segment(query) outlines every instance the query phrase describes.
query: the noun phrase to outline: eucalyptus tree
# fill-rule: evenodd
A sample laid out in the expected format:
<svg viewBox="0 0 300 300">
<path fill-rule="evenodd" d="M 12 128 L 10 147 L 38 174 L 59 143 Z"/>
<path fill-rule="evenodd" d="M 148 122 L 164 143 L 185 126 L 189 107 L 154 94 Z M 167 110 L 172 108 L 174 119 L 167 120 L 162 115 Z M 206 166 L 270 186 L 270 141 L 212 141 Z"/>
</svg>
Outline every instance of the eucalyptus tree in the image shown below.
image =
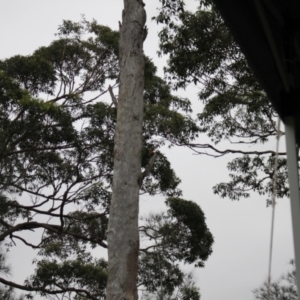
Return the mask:
<svg viewBox="0 0 300 300">
<path fill-rule="evenodd" d="M 185 88 L 191 84 L 199 86 L 198 98 L 203 104 L 203 109 L 197 114 L 197 123 L 199 130 L 210 138 L 211 143 L 203 143 L 191 142 L 183 139 L 179 144 L 190 147 L 195 153 L 217 157 L 232 154 L 235 158 L 228 163 L 228 167 L 230 174 L 230 181 L 219 183 L 213 188 L 215 194 L 235 200 L 250 196 L 251 191 L 257 192 L 262 195 L 266 195 L 268 203 L 272 192 L 272 181 L 274 173 L 274 161 L 275 151 L 262 144 L 273 141 L 277 133 L 277 115 L 266 95 L 258 83 L 244 56 L 232 36 L 211 0 L 199 0 L 199 6 L 195 12 L 186 11 L 184 0 L 173 1 L 169 0 L 161 0 L 161 7 L 159 13 L 154 19 L 163 25 L 159 35 L 160 39 L 160 55 L 168 55 L 168 63 L 165 69 L 166 80 L 173 85 L 173 89 Z M 288 196 L 286 157 L 286 152 L 280 152 L 277 173 L 278 188 L 277 193 L 278 197 Z M 226 145 L 231 144 L 227 149 L 221 146 L 222 142 Z M 280 131 L 280 135 L 285 133 Z"/>
<path fill-rule="evenodd" d="M 122 23 L 120 22 L 119 57 L 120 81 L 115 141 L 114 150 L 114 167 L 112 196 L 108 234 L 108 271 L 107 300 L 122 299 L 138 299 L 137 286 L 139 239 L 138 225 L 139 211 L 139 192 L 143 177 L 141 170 L 142 140 L 143 114 L 143 107 L 144 75 L 145 65 L 143 47 L 143 43 L 147 34 L 145 5 L 142 0 L 124 0 L 124 8 L 122 14 Z"/>
<path fill-rule="evenodd" d="M 93 256 L 91 250 L 107 249 L 108 222 L 110 217 L 112 185 L 116 184 L 113 158 L 117 116 L 122 100 L 115 92 L 122 81 L 118 61 L 120 55 L 118 45 L 119 33 L 94 21 L 89 22 L 84 19 L 80 22 L 63 21 L 55 40 L 48 46 L 37 49 L 32 55 L 26 56 L 19 55 L 0 61 L 0 239 L 8 247 L 14 247 L 21 243 L 37 251 L 34 273 L 22 284 L 0 277 L 0 282 L 6 286 L 27 291 L 27 298 L 33 298 L 35 292 L 50 299 L 105 299 L 106 293 L 107 275 L 110 269 L 105 259 Z M 181 261 L 201 267 L 212 251 L 213 237 L 206 225 L 204 213 L 196 204 L 181 198 L 180 181 L 161 149 L 165 144 L 174 145 L 184 138 L 192 142 L 200 130 L 190 116 L 191 104 L 187 99 L 173 96 L 169 85 L 156 75 L 156 68 L 148 57 L 143 56 L 145 63 L 145 85 L 143 95 L 143 117 L 139 174 L 145 174 L 138 184 L 139 192 L 153 196 L 159 194 L 165 197 L 168 210 L 162 213 L 160 223 L 151 223 L 157 236 L 155 240 L 149 236 L 150 225 L 144 220 L 141 224 L 140 233 L 143 237 L 139 259 L 140 267 L 137 282 L 139 288 L 153 293 L 162 292 L 171 297 L 176 289 L 183 287 L 186 277 L 178 266 Z M 153 262 L 154 253 L 159 253 L 162 262 L 162 269 L 158 270 Z M 178 278 L 172 281 L 166 279 L 170 274 L 164 270 L 175 270 Z M 156 278 L 157 285 L 149 275 L 151 265 Z M 197 291 L 191 283 L 185 293 Z M 173 228 L 177 233 L 177 240 L 172 236 Z M 128 155 L 119 149 L 119 156 Z"/>
</svg>

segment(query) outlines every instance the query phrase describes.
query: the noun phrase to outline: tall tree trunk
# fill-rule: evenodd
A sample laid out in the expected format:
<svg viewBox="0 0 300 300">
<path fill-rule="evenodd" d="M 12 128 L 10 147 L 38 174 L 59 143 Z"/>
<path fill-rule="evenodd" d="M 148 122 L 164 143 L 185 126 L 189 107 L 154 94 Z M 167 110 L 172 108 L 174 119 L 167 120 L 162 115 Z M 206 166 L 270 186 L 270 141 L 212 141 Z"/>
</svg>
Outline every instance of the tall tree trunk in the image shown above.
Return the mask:
<svg viewBox="0 0 300 300">
<path fill-rule="evenodd" d="M 145 25 L 146 19 L 146 14 L 142 0 L 124 0 L 124 9 L 122 15 L 122 24 L 120 24 L 119 56 L 120 72 L 120 83 L 117 113 L 117 123 L 115 140 L 114 157 L 113 191 L 110 212 L 108 235 L 108 273 L 107 300 L 132 300 L 138 298 L 136 285 L 138 266 L 139 236 L 138 227 L 139 195 L 141 168 L 142 129 L 143 115 L 144 69 L 143 44 L 146 31 Z"/>
</svg>

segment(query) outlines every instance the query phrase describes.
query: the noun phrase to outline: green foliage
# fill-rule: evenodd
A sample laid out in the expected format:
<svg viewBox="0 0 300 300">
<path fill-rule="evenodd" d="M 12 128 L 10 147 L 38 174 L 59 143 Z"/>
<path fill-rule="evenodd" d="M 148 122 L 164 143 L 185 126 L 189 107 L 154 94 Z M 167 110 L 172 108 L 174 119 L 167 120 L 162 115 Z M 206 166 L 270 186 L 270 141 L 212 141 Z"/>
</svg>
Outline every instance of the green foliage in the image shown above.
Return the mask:
<svg viewBox="0 0 300 300">
<path fill-rule="evenodd" d="M 203 267 L 205 262 L 212 253 L 212 245 L 214 241 L 213 237 L 206 225 L 204 213 L 196 203 L 179 198 L 173 198 L 166 199 L 166 203 L 169 208 L 165 214 L 150 215 L 144 219 L 144 224 L 140 227 L 141 237 L 147 240 L 153 240 L 155 243 L 142 249 L 140 263 L 143 269 L 148 270 L 140 275 L 140 282 L 150 291 L 154 292 L 154 287 L 158 288 L 161 284 L 168 294 L 172 294 L 176 286 L 183 283 L 184 277 L 178 266 L 179 262 L 189 263 L 187 264 L 195 263 L 195 267 Z M 170 283 L 177 280 L 178 282 L 176 285 Z M 152 282 L 148 282 L 147 278 L 152 278 Z M 160 285 L 154 280 L 161 281 Z M 169 283 L 172 287 L 167 287 Z M 151 285 L 149 288 L 147 284 Z"/>
<path fill-rule="evenodd" d="M 245 155 L 239 158 L 236 158 L 228 164 L 228 169 L 234 174 L 230 174 L 231 180 L 230 184 L 219 183 L 214 188 L 214 192 L 222 197 L 227 197 L 233 200 L 238 200 L 243 197 L 246 198 L 250 197 L 250 191 L 258 192 L 261 195 L 268 195 L 267 204 L 272 204 L 270 195 L 273 193 L 273 183 L 275 156 L 263 157 L 258 155 L 251 157 L 249 155 Z M 277 171 L 277 184 L 276 197 L 280 198 L 289 197 L 289 190 L 286 183 L 287 177 L 286 158 L 279 158 L 278 163 L 279 167 Z"/>
<path fill-rule="evenodd" d="M 84 261 L 77 259 L 75 260 L 66 260 L 62 263 L 57 263 L 56 261 L 42 260 L 37 263 L 37 269 L 35 275 L 31 276 L 27 283 L 29 286 L 36 287 L 47 286 L 48 290 L 53 291 L 57 289 L 57 287 L 67 292 L 73 288 L 79 289 L 78 295 L 85 295 L 89 299 L 91 294 L 95 299 L 104 299 L 105 295 L 105 290 L 107 278 L 107 264 L 104 260 Z M 89 291 L 85 294 L 84 290 Z"/>
<path fill-rule="evenodd" d="M 204 213 L 196 203 L 179 198 L 172 197 L 165 200 L 168 207 L 167 213 L 162 214 L 150 215 L 146 218 L 143 218 L 143 224 L 140 229 L 142 239 L 146 244 L 145 248 L 141 249 L 140 262 L 139 286 L 144 287 L 148 293 L 163 295 L 172 299 L 200 299 L 199 291 L 194 287 L 189 276 L 183 273 L 179 267 L 179 263 L 182 262 L 190 264 L 195 262 L 195 267 L 203 267 L 205 262 L 212 253 L 213 236 L 206 225 Z M 171 297 L 179 287 L 181 298 Z M 154 241 L 148 247 L 149 239 Z M 189 284 L 185 281 L 189 278 Z"/>
<path fill-rule="evenodd" d="M 186 87 L 189 83 L 202 84 L 199 97 L 205 105 L 203 112 L 199 114 L 199 118 L 201 131 L 206 132 L 216 142 L 234 137 L 244 138 L 255 137 L 266 132 L 274 135 L 274 123 L 266 122 L 268 118 L 267 113 L 273 113 L 265 94 L 261 90 L 239 48 L 234 41 L 219 14 L 213 9 L 208 10 L 200 8 L 194 13 L 183 11 L 178 17 L 180 21 L 176 26 L 171 28 L 166 25 L 160 34 L 160 43 L 161 53 L 170 55 L 166 70 L 168 80 L 173 82 L 175 87 Z M 259 141 L 267 141 L 262 134 Z"/>
<path fill-rule="evenodd" d="M 204 214 L 200 207 L 194 202 L 178 198 L 167 198 L 166 203 L 170 208 L 168 209 L 166 219 L 169 221 L 161 228 L 161 232 L 164 236 L 164 243 L 169 244 L 169 247 L 175 249 L 177 248 L 176 252 L 169 254 L 174 257 L 174 259 L 186 262 L 187 263 L 195 263 L 195 266 L 203 267 L 204 263 L 211 254 L 212 252 L 212 245 L 214 240 L 212 235 L 207 227 Z"/>
<path fill-rule="evenodd" d="M 106 261 L 93 258 L 89 251 L 93 248 L 107 248 L 107 228 L 112 185 L 114 140 L 117 107 L 109 97 L 109 84 L 114 89 L 118 87 L 118 33 L 105 26 L 84 19 L 79 22 L 65 21 L 59 28 L 56 40 L 46 47 L 42 47 L 27 57 L 18 55 L 0 62 L 0 240 L 5 241 L 7 246 L 13 246 L 17 240 L 38 251 L 35 272 L 26 281 L 23 289 L 30 292 L 26 297 L 33 298 L 33 292 L 44 296 L 57 295 L 74 299 L 104 299 L 107 270 Z M 180 289 L 180 295 L 195 295 L 185 299 L 199 299 L 198 289 L 184 285 L 186 276 L 178 267 L 180 260 L 200 266 L 211 253 L 212 237 L 205 224 L 204 214 L 196 204 L 175 198 L 183 194 L 179 188 L 180 180 L 160 148 L 165 145 L 172 146 L 190 142 L 198 136 L 199 128 L 189 115 L 192 111 L 189 100 L 172 95 L 170 86 L 156 75 L 156 66 L 146 57 L 144 102 L 145 101 L 143 137 L 142 171 L 146 169 L 155 151 L 156 159 L 150 172 L 143 182 L 140 191 L 153 196 L 159 194 L 173 198 L 166 201 L 171 208 L 163 218 L 165 227 L 160 229 L 163 241 L 169 248 L 159 254 L 165 265 L 160 271 L 153 263 L 156 259 L 154 253 L 141 254 L 141 275 L 144 287 L 153 273 L 174 271 L 174 278 L 164 283 L 166 293 L 171 294 Z M 33 244 L 27 240 L 25 233 L 29 230 L 34 230 L 37 243 Z M 172 235 L 173 230 L 179 234 L 180 230 L 185 230 L 180 243 Z M 157 291 L 159 283 L 157 278 L 156 283 L 148 284 L 149 291 Z"/>
<path fill-rule="evenodd" d="M 0 69 L 4 71 L 7 75 L 17 80 L 21 84 L 23 88 L 29 91 L 34 94 L 36 94 L 39 92 L 43 92 L 52 94 L 55 86 L 56 77 L 55 76 L 55 71 L 50 61 L 43 57 L 37 55 L 29 56 L 22 56 L 18 55 L 3 61 L 0 64 Z"/>
<path fill-rule="evenodd" d="M 298 296 L 296 284 L 296 271 L 294 261 L 291 260 L 292 270 L 287 272 L 287 273 L 282 275 L 279 279 L 271 283 L 270 289 L 268 289 L 268 281 L 264 282 L 261 286 L 253 291 L 254 293 L 255 299 L 260 300 L 294 300 L 298 299 Z"/>
<path fill-rule="evenodd" d="M 180 13 L 184 11 L 184 6 L 185 4 L 183 0 L 174 1 L 172 0 L 160 0 L 161 4 L 162 4 L 162 8 L 159 12 L 158 16 L 152 18 L 158 23 L 162 23 L 170 26 L 171 27 L 173 26 L 172 17 L 173 17 Z"/>
<path fill-rule="evenodd" d="M 177 196 L 182 194 L 181 190 L 177 188 L 181 181 L 176 175 L 174 171 L 171 167 L 170 163 L 165 156 L 161 153 L 157 151 L 157 156 L 152 169 L 151 175 L 146 178 L 143 182 L 142 191 L 147 193 L 150 195 L 156 195 L 159 191 L 162 195 L 171 196 Z M 148 159 L 143 156 L 142 162 Z M 142 163 L 142 167 L 146 167 L 146 163 L 143 165 Z M 149 163 L 149 158 L 148 161 Z"/>
<path fill-rule="evenodd" d="M 147 290 L 142 293 L 141 299 L 146 300 L 158 299 L 179 300 L 200 300 L 200 294 L 199 290 L 195 285 L 192 279 L 192 275 L 190 274 L 185 275 L 179 273 L 180 269 L 176 270 L 168 270 L 169 274 L 164 274 L 165 269 L 159 274 L 147 274 L 155 279 L 152 280 L 160 286 L 156 287 L 152 284 L 153 288 L 152 290 L 150 286 L 151 291 Z M 149 266 L 151 268 L 157 268 L 157 265 L 152 265 L 152 261 Z M 171 286 L 175 281 L 177 285 L 175 289 Z M 160 260 L 156 260 L 157 264 L 161 265 Z M 161 279 L 157 280 L 157 275 L 159 275 Z M 182 280 L 178 281 L 179 277 Z M 148 280 L 151 281 L 151 278 Z"/>
<path fill-rule="evenodd" d="M 139 285 L 145 286 L 147 291 L 151 293 L 160 292 L 167 295 L 172 295 L 176 287 L 181 285 L 183 281 L 184 275 L 177 264 L 173 264 L 166 260 L 162 252 L 152 252 L 145 254 L 141 254 L 139 267 L 142 271 L 139 276 Z"/>
<path fill-rule="evenodd" d="M 252 190 L 270 198 L 274 169 L 274 151 L 262 151 L 261 148 L 255 146 L 269 141 L 273 141 L 277 131 L 276 126 L 276 120 L 277 116 L 266 95 L 256 80 L 244 57 L 218 12 L 210 1 L 199 1 L 199 8 L 194 12 L 186 11 L 182 2 L 180 11 L 174 8 L 171 1 L 162 1 L 162 6 L 156 21 L 164 25 L 160 33 L 160 53 L 168 56 L 168 64 L 165 70 L 167 81 L 172 84 L 174 88 L 185 88 L 191 84 L 199 85 L 200 89 L 198 96 L 203 105 L 203 109 L 198 114 L 198 131 L 204 133 L 211 139 L 211 144 L 183 143 L 189 145 L 194 151 L 200 154 L 206 154 L 217 157 L 232 153 L 241 155 L 228 164 L 231 180 L 217 184 L 213 191 L 221 196 L 236 200 L 249 196 Z M 285 159 L 281 157 L 278 169 L 278 197 L 288 196 L 288 190 Z M 223 141 L 232 144 L 232 149 L 221 150 L 215 146 Z M 266 174 L 265 170 L 270 170 Z"/>
</svg>

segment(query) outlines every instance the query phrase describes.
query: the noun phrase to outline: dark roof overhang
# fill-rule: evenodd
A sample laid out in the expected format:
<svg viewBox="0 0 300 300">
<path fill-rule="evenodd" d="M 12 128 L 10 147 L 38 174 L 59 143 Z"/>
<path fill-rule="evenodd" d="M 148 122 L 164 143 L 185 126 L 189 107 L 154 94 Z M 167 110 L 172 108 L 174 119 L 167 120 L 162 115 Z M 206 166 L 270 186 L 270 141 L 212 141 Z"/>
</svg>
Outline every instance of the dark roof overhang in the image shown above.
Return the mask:
<svg viewBox="0 0 300 300">
<path fill-rule="evenodd" d="M 283 121 L 290 116 L 295 117 L 296 121 L 296 136 L 297 144 L 300 145 L 300 0 L 214 0 L 214 2 L 221 13 L 232 34 L 240 46 L 255 74 Z"/>
</svg>

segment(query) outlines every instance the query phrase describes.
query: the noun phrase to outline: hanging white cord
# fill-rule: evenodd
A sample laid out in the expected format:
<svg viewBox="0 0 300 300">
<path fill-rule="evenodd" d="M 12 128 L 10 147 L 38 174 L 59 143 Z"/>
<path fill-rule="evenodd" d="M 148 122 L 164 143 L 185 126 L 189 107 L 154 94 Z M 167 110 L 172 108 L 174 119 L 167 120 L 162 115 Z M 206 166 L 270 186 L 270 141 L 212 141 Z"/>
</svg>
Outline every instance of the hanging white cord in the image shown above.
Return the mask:
<svg viewBox="0 0 300 300">
<path fill-rule="evenodd" d="M 272 264 L 273 244 L 274 229 L 275 211 L 276 202 L 277 184 L 277 176 L 278 160 L 279 144 L 279 140 L 281 135 L 280 128 L 280 119 L 278 116 L 277 130 L 276 137 L 277 141 L 276 146 L 275 160 L 274 165 L 273 180 L 272 201 L 272 209 L 271 230 L 270 244 L 269 257 L 268 277 L 267 290 L 267 300 L 271 300 L 271 270 Z"/>
</svg>

